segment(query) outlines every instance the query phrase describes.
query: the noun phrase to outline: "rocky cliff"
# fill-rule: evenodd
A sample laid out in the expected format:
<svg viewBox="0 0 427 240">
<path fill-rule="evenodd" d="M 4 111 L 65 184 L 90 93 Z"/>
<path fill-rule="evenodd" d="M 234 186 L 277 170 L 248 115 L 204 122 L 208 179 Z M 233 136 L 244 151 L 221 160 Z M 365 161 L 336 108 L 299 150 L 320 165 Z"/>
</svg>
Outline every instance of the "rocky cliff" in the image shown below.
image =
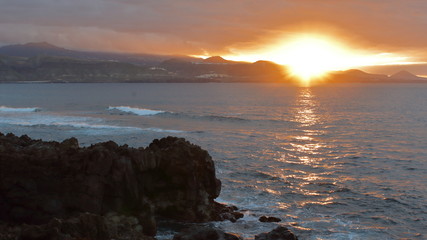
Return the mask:
<svg viewBox="0 0 427 240">
<path fill-rule="evenodd" d="M 102 216 L 112 212 L 122 215 L 135 216 L 141 221 L 146 232 L 155 233 L 155 217 L 159 216 L 180 221 L 199 222 L 228 219 L 233 221 L 242 215 L 234 212 L 234 208 L 228 207 L 215 202 L 214 199 L 220 194 L 221 182 L 216 178 L 214 163 L 208 152 L 182 138 L 169 137 L 154 141 L 146 148 L 131 148 L 125 145 L 119 146 L 111 141 L 97 144 L 87 147 L 79 147 L 77 139 L 73 138 L 60 142 L 48 142 L 31 139 L 25 135 L 20 137 L 10 134 L 4 135 L 0 133 L 0 221 L 17 224 L 25 223 L 34 224 L 46 224 L 54 218 L 66 219 L 87 212 Z"/>
</svg>

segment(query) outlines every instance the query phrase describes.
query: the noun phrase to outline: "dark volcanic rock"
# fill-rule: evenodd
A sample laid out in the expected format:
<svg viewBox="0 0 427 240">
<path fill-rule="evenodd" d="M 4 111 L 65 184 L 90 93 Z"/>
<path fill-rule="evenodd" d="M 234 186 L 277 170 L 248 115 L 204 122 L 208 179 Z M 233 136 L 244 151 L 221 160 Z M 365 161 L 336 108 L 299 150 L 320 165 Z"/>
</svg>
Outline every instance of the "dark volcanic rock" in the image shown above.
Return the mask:
<svg viewBox="0 0 427 240">
<path fill-rule="evenodd" d="M 271 232 L 266 233 L 262 233 L 258 235 L 255 236 L 255 240 L 298 240 L 298 239 L 295 234 L 285 227 L 281 226 L 279 226 L 271 231 Z"/>
<path fill-rule="evenodd" d="M 195 145 L 190 144 L 183 139 L 169 137 L 159 140 L 154 140 L 145 151 L 146 161 L 140 161 L 141 166 L 138 167 L 143 171 L 142 178 L 145 193 L 155 207 L 157 213 L 171 218 L 192 221 L 206 221 L 212 219 L 214 199 L 219 196 L 221 183 L 215 176 L 215 172 L 214 163 L 208 153 L 208 152 Z"/>
<path fill-rule="evenodd" d="M 237 220 L 238 219 L 243 217 L 245 215 L 242 213 L 237 211 L 238 209 L 237 207 L 233 206 L 227 206 L 223 204 L 217 203 L 215 201 L 214 206 L 214 211 L 215 213 L 213 214 L 214 218 L 213 220 L 218 221 L 228 220 L 232 222 L 236 222 Z"/>
<path fill-rule="evenodd" d="M 86 238 L 96 240 L 108 239 L 110 236 L 105 223 L 103 217 L 96 215 L 87 213 L 85 214 L 81 214 L 79 217 L 70 219 L 66 221 L 62 221 L 59 219 L 53 218 L 48 224 L 24 226 L 21 233 L 20 238 L 22 240 L 34 240 L 39 239 L 48 240 L 61 239 L 65 239 L 65 233 L 73 238 Z"/>
<path fill-rule="evenodd" d="M 113 142 L 98 143 L 89 147 L 80 148 L 76 138 L 67 139 L 61 143 L 33 140 L 26 136 L 17 137 L 12 134 L 4 135 L 0 133 L 0 220 L 7 222 L 38 224 L 48 223 L 53 217 L 65 219 L 86 212 L 102 215 L 112 211 L 122 215 L 133 215 L 141 219 L 144 230 L 148 235 L 154 235 L 156 230 L 155 215 L 182 221 L 200 222 L 214 220 L 236 219 L 241 217 L 234 209 L 214 202 L 215 198 L 219 195 L 221 183 L 215 176 L 214 163 L 208 152 L 182 138 L 169 137 L 153 141 L 149 147 L 136 149 L 118 145 Z"/>
<path fill-rule="evenodd" d="M 194 226 L 194 227 L 189 228 L 182 231 L 174 236 L 173 240 L 240 240 L 243 239 L 239 236 L 233 234 L 227 233 L 219 229 L 215 228 L 198 226 Z"/>
<path fill-rule="evenodd" d="M 259 219 L 260 222 L 279 222 L 282 220 L 279 218 L 275 217 L 261 216 Z"/>
<path fill-rule="evenodd" d="M 40 225 L 24 225 L 20 226 L 20 233 L 14 233 L 15 237 L 12 239 L 29 240 L 79 240 L 83 239 L 94 240 L 100 240 L 115 239 L 119 240 L 130 239 L 151 240 L 155 239 L 144 235 L 137 219 L 133 217 L 120 216 L 115 214 L 104 217 L 97 215 L 88 213 L 84 213 L 76 217 L 64 220 L 55 218 L 50 221 L 49 223 Z"/>
</svg>

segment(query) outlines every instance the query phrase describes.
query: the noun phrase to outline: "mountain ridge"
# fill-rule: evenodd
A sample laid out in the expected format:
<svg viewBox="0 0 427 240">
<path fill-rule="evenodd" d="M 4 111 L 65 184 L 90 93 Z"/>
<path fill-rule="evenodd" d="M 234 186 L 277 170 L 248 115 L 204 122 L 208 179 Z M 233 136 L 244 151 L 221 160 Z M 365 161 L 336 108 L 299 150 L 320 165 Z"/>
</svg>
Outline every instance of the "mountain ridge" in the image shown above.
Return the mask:
<svg viewBox="0 0 427 240">
<path fill-rule="evenodd" d="M 0 47 L 0 82 L 33 82 L 37 81 L 52 82 L 213 82 L 289 82 L 296 81 L 294 77 L 291 77 L 287 68 L 272 62 L 262 60 L 252 63 L 231 61 L 219 56 L 214 56 L 204 59 L 182 56 L 136 55 L 76 51 L 58 47 L 46 42 L 34 42 L 36 43 L 18 44 Z M 419 77 L 407 71 L 402 70 L 390 76 L 382 74 L 371 74 L 358 69 L 348 69 L 350 70 L 330 72 L 324 79 L 328 82 L 367 82 L 371 83 L 388 82 L 427 82 L 426 78 Z"/>
<path fill-rule="evenodd" d="M 413 74 L 410 72 L 405 70 L 401 70 L 401 71 L 395 73 L 391 75 L 390 74 L 390 78 L 395 79 L 417 79 L 422 78 L 418 76 L 414 74 Z"/>
<path fill-rule="evenodd" d="M 195 60 L 200 61 L 201 59 L 185 56 L 146 54 L 133 54 L 89 51 L 72 50 L 57 46 L 47 42 L 31 42 L 23 44 L 13 44 L 0 47 L 0 55 L 16 56 L 21 57 L 34 57 L 40 55 L 60 56 L 77 58 L 81 59 L 102 60 L 118 61 L 142 65 L 154 65 L 170 58 L 180 58 L 186 60 Z"/>
</svg>

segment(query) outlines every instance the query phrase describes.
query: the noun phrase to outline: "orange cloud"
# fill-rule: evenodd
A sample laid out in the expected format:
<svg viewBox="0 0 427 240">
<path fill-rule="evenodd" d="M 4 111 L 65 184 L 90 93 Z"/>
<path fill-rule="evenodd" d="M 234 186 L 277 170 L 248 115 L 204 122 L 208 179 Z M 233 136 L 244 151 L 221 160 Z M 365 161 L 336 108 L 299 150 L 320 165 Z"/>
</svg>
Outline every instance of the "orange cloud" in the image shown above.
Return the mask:
<svg viewBox="0 0 427 240">
<path fill-rule="evenodd" d="M 4 44 L 34 41 L 47 41 L 62 46 L 85 49 L 168 54 L 172 53 L 185 54 L 228 54 L 233 48 L 254 49 L 269 43 L 279 36 L 305 31 L 313 31 L 331 33 L 364 48 L 378 49 L 389 52 L 399 52 L 410 51 L 424 54 L 427 38 L 424 13 L 427 9 L 427 2 L 420 0 L 407 1 L 403 0 L 374 1 L 362 0 L 320 0 L 268 0 L 264 1 L 250 0 L 220 0 L 216 1 L 196 0 L 164 0 L 160 1 L 150 0 L 86 0 L 66 1 L 44 0 L 3 0 L 0 10 L 0 43 Z"/>
</svg>

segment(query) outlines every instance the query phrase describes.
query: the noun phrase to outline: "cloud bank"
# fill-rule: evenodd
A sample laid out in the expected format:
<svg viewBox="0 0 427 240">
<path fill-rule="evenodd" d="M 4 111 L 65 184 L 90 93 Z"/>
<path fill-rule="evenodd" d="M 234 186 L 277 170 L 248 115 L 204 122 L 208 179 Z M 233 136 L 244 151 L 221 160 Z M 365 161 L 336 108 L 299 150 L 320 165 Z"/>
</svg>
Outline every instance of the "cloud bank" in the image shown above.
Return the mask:
<svg viewBox="0 0 427 240">
<path fill-rule="evenodd" d="M 421 56 L 426 55 L 427 30 L 427 2 L 423 0 L 390 0 L 386 1 L 368 0 L 268 0 L 264 1 L 254 0 L 138 0 L 0 0 L 0 44 L 22 43 L 36 41 L 47 41 L 57 45 L 75 49 L 85 49 L 122 52 L 135 52 L 167 54 L 227 54 L 234 49 L 252 49 L 272 42 L 291 34 L 301 32 L 314 32 L 334 35 L 361 48 L 371 48 L 380 51 L 403 52 Z"/>
</svg>

